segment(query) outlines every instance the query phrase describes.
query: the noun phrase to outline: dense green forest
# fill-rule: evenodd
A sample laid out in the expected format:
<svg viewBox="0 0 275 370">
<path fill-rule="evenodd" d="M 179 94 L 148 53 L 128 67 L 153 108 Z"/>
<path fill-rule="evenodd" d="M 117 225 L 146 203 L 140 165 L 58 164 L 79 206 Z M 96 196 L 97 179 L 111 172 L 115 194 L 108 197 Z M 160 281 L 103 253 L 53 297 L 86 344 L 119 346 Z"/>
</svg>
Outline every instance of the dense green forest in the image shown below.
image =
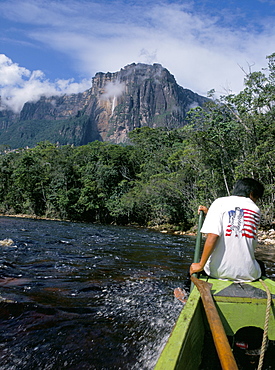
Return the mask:
<svg viewBox="0 0 275 370">
<path fill-rule="evenodd" d="M 164 128 L 139 128 L 130 133 L 131 145 L 120 145 L 96 141 L 84 146 L 61 146 L 47 142 L 38 143 L 36 147 L 8 152 L 3 148 L 0 158 L 0 212 L 7 214 L 25 214 L 91 222 L 144 225 L 149 226 L 169 224 L 186 230 L 196 223 L 196 209 L 199 204 L 209 205 L 216 197 L 228 195 L 237 179 L 243 177 L 252 177 L 261 181 L 265 185 L 266 193 L 260 205 L 263 215 L 263 222 L 269 226 L 274 219 L 275 176 L 275 54 L 267 57 L 267 67 L 261 71 L 246 73 L 244 81 L 244 89 L 238 94 L 227 94 L 218 100 L 214 98 L 214 92 L 209 92 L 213 99 L 203 108 L 195 108 L 189 112 L 187 125 L 180 129 L 169 131 Z"/>
</svg>

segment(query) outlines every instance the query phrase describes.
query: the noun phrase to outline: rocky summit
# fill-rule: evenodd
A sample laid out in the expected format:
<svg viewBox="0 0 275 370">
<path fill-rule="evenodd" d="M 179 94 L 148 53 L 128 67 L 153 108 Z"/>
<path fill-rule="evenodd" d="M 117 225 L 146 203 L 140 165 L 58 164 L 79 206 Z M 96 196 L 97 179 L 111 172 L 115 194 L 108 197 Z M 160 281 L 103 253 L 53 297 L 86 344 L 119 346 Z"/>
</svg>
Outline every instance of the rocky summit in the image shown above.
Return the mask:
<svg viewBox="0 0 275 370">
<path fill-rule="evenodd" d="M 208 99 L 178 85 L 173 75 L 159 64 L 150 65 L 133 63 L 114 73 L 96 73 L 92 80 L 92 85 L 90 89 L 78 94 L 47 97 L 43 96 L 37 101 L 25 103 L 20 113 L 16 114 L 0 108 L 0 145 L 15 148 L 29 146 L 35 146 L 38 142 L 46 140 L 56 143 L 65 144 L 84 145 L 94 140 L 107 141 L 118 143 L 127 142 L 129 132 L 136 128 L 147 126 L 152 128 L 159 127 L 164 127 L 170 130 L 184 126 L 187 112 L 194 107 L 203 105 Z"/>
</svg>

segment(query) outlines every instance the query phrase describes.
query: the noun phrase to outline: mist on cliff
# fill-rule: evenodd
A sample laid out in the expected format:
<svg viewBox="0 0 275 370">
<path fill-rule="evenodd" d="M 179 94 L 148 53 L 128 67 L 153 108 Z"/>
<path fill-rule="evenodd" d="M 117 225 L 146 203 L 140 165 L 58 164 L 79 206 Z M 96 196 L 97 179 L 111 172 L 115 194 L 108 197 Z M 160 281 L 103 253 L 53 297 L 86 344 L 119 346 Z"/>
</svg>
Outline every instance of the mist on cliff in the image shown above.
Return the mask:
<svg viewBox="0 0 275 370">
<path fill-rule="evenodd" d="M 106 100 L 116 97 L 116 98 L 123 94 L 123 93 L 125 90 L 125 84 L 118 81 L 114 81 L 116 82 L 109 82 L 105 85 L 104 89 L 104 93 L 102 94 L 101 99 Z"/>
<path fill-rule="evenodd" d="M 78 83 L 71 79 L 66 80 L 62 79 L 56 80 L 52 82 L 48 80 L 43 72 L 39 70 L 32 71 L 20 66 L 5 55 L 0 53 L 0 110 L 4 110 L 6 109 L 11 110 L 15 113 L 19 113 L 26 102 L 35 102 L 39 100 L 41 96 L 49 97 L 54 95 L 75 94 L 85 91 L 91 87 L 91 81 L 86 79 Z"/>
<path fill-rule="evenodd" d="M 125 91 L 125 84 L 117 80 L 115 81 L 113 81 L 107 82 L 104 88 L 104 92 L 100 97 L 101 100 L 111 100 L 112 102 L 111 111 L 111 115 L 113 115 L 115 108 L 117 104 L 117 98 L 122 95 Z"/>
</svg>

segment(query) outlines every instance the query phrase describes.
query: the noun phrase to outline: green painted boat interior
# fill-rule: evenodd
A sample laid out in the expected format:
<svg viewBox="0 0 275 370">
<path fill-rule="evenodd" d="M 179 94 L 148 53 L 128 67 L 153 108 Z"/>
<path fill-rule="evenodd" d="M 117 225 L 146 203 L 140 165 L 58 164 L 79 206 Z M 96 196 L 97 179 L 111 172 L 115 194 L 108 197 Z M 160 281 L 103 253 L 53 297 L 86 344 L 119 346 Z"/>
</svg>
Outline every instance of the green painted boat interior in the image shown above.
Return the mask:
<svg viewBox="0 0 275 370">
<path fill-rule="evenodd" d="M 211 291 L 224 327 L 226 334 L 231 336 L 235 334 L 240 328 L 250 326 L 258 327 L 264 330 L 267 300 L 267 294 L 264 287 L 260 281 L 248 283 L 234 283 L 227 281 L 222 281 L 215 279 L 208 279 L 207 281 L 212 284 Z M 269 320 L 268 337 L 271 340 L 275 340 L 275 311 L 274 307 L 275 301 L 275 282 L 269 279 L 263 278 L 263 282 L 268 288 L 271 294 L 273 304 L 271 306 L 271 311 Z"/>
<path fill-rule="evenodd" d="M 207 322 L 199 292 L 196 287 L 192 291 L 185 305 L 163 350 L 155 367 L 155 370 L 193 370 L 204 369 L 201 365 L 203 353 L 209 349 L 205 348 L 205 340 L 211 336 L 209 326 Z M 267 303 L 267 294 L 265 288 L 260 281 L 248 283 L 236 283 L 209 278 L 205 278 L 212 286 L 211 291 L 218 311 L 226 333 L 232 344 L 234 336 L 241 329 L 245 327 L 252 327 L 264 329 Z M 263 282 L 268 288 L 271 294 L 272 301 L 268 327 L 268 339 L 275 342 L 275 282 L 267 278 L 263 278 Z M 215 366 L 215 370 L 220 368 Z"/>
</svg>

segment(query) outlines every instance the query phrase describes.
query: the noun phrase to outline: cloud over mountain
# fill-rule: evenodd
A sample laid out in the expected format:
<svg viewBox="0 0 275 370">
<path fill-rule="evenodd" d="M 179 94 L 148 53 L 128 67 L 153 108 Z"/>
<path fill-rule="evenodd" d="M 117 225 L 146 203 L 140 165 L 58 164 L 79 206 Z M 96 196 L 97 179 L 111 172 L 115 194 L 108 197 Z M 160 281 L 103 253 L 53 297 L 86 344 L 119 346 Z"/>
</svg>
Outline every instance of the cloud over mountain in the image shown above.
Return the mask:
<svg viewBox="0 0 275 370">
<path fill-rule="evenodd" d="M 0 109 L 8 109 L 12 110 L 16 113 L 20 112 L 25 102 L 35 102 L 39 100 L 42 95 L 48 97 L 54 95 L 71 94 L 81 92 L 87 89 L 91 86 L 91 82 L 87 80 L 83 80 L 81 83 L 75 83 L 73 79 L 65 80 L 58 80 L 51 82 L 46 78 L 43 72 L 38 70 L 32 71 L 20 66 L 5 55 L 0 53 L 0 87 L 1 105 Z"/>
</svg>

